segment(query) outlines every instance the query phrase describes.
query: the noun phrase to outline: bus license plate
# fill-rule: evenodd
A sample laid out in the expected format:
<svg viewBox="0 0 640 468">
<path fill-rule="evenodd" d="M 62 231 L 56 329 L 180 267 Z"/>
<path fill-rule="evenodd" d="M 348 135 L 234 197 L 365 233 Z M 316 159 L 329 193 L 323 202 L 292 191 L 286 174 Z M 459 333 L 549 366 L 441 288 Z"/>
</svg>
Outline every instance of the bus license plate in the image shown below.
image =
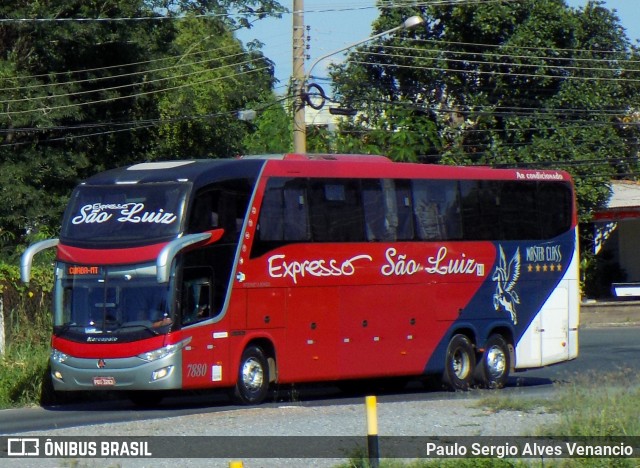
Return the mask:
<svg viewBox="0 0 640 468">
<path fill-rule="evenodd" d="M 93 381 L 94 386 L 115 386 L 116 382 L 115 378 L 113 377 L 95 377 L 94 376 Z"/>
</svg>

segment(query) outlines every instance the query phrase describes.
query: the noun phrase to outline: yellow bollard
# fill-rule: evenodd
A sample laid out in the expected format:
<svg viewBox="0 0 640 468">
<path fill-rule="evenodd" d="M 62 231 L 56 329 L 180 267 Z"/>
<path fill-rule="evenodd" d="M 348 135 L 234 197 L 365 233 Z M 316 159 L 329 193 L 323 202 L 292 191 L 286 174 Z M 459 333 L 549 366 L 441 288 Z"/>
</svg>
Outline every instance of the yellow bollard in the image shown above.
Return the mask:
<svg viewBox="0 0 640 468">
<path fill-rule="evenodd" d="M 367 433 L 368 453 L 369 463 L 372 468 L 377 468 L 379 465 L 379 453 L 378 432 L 377 409 L 377 400 L 375 396 L 366 396 L 366 403 L 367 427 Z"/>
<path fill-rule="evenodd" d="M 229 468 L 243 468 L 243 462 L 241 461 L 231 461 L 229 464 Z"/>
</svg>

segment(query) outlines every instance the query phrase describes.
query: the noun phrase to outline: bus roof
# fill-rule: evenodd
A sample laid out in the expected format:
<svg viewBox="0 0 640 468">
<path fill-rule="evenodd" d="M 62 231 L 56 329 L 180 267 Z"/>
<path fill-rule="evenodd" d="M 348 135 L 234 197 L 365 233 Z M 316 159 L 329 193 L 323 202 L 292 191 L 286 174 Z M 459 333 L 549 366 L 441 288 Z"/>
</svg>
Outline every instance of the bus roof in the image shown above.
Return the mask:
<svg viewBox="0 0 640 468">
<path fill-rule="evenodd" d="M 311 154 L 288 153 L 284 154 L 275 154 L 251 155 L 241 156 L 240 159 L 258 159 L 292 161 L 326 161 L 359 162 L 392 162 L 388 157 L 380 155 L 352 154 Z"/>
<path fill-rule="evenodd" d="M 238 178 L 257 178 L 266 161 L 262 160 L 215 159 L 196 159 L 192 160 L 182 160 L 140 163 L 130 166 L 109 170 L 95 175 L 85 180 L 82 184 L 91 185 L 123 185 L 145 183 L 154 183 L 171 181 L 184 182 L 191 182 L 196 189 L 213 181 Z"/>
<path fill-rule="evenodd" d="M 191 182 L 196 189 L 215 181 L 242 178 L 257 179 L 264 167 L 266 176 L 333 177 L 437 178 L 448 179 L 491 179 L 535 181 L 539 182 L 570 181 L 572 177 L 568 173 L 558 170 L 512 169 L 496 169 L 488 167 L 462 167 L 415 163 L 396 163 L 383 156 L 375 155 L 299 154 L 294 153 L 242 156 L 237 158 L 180 160 L 142 163 L 103 172 L 89 178 L 82 184 L 93 185 L 121 185 L 172 181 Z"/>
</svg>

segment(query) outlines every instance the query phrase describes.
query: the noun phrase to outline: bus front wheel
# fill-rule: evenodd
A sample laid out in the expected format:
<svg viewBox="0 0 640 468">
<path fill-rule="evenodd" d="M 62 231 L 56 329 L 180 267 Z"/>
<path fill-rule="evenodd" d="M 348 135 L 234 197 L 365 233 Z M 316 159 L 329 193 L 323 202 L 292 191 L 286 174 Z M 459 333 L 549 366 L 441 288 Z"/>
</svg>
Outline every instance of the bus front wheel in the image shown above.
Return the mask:
<svg viewBox="0 0 640 468">
<path fill-rule="evenodd" d="M 493 389 L 503 388 L 506 384 L 509 374 L 511 362 L 511 357 L 508 344 L 502 336 L 498 334 L 493 334 L 488 339 L 483 353 L 476 369 L 476 377 L 482 387 Z"/>
<path fill-rule="evenodd" d="M 462 334 L 458 334 L 453 336 L 447 348 L 443 378 L 444 383 L 453 390 L 467 390 L 470 386 L 472 382 L 475 365 L 475 353 L 471 342 L 468 337 Z"/>
<path fill-rule="evenodd" d="M 237 379 L 233 394 L 234 401 L 241 404 L 250 405 L 260 404 L 266 397 L 269 389 L 269 371 L 267 359 L 261 348 L 256 346 L 249 346 L 244 351 L 241 358 Z"/>
</svg>

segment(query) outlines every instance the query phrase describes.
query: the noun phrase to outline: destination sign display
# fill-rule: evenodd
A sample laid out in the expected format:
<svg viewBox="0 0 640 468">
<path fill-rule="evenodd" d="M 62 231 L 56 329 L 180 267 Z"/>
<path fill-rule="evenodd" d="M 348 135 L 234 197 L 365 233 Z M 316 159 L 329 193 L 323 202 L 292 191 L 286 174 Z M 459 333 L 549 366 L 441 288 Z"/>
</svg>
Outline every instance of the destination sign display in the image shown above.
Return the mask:
<svg viewBox="0 0 640 468">
<path fill-rule="evenodd" d="M 98 266 L 71 265 L 70 264 L 67 268 L 67 274 L 72 276 L 95 275 L 99 275 L 102 269 Z"/>
</svg>

